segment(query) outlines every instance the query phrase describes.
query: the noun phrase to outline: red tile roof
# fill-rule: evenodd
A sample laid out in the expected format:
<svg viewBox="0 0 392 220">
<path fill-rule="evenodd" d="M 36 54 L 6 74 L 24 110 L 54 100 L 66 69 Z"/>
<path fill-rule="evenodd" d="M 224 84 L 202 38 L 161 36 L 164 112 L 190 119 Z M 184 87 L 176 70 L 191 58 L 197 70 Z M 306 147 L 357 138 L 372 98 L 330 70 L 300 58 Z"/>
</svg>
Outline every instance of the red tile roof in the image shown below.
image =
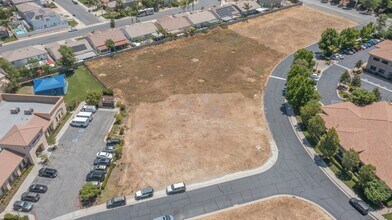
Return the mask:
<svg viewBox="0 0 392 220">
<path fill-rule="evenodd" d="M 374 56 L 378 57 L 384 60 L 392 61 L 392 40 L 386 40 L 380 43 L 375 46 L 375 47 L 377 47 L 368 53 Z"/>
<path fill-rule="evenodd" d="M 2 186 L 7 180 L 14 171 L 16 169 L 23 159 L 23 157 L 18 154 L 12 152 L 4 149 L 1 151 L 0 152 L 0 166 L 1 170 L 0 175 L 0 186 Z"/>
</svg>

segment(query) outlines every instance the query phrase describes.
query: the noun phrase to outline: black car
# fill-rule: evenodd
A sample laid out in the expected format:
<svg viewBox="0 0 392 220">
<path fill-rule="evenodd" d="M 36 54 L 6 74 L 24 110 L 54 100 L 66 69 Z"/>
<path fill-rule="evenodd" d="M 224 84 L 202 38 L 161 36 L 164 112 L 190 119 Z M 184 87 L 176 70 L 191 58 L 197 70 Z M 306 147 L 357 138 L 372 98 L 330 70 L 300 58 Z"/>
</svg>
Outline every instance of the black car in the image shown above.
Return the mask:
<svg viewBox="0 0 392 220">
<path fill-rule="evenodd" d="M 108 209 L 111 208 L 122 206 L 126 205 L 126 200 L 125 196 L 116 196 L 118 197 L 113 197 L 113 198 L 107 201 L 106 206 Z"/>
<path fill-rule="evenodd" d="M 44 185 L 40 184 L 34 184 L 29 187 L 29 192 L 41 193 L 45 193 L 47 191 L 48 187 Z"/>
<path fill-rule="evenodd" d="M 113 146 L 117 145 L 121 143 L 121 140 L 117 138 L 112 138 L 114 139 L 108 139 L 106 145 L 109 146 Z"/>
<path fill-rule="evenodd" d="M 22 194 L 21 199 L 23 201 L 27 201 L 36 202 L 40 199 L 40 195 L 38 193 L 30 192 L 26 192 Z"/>
<path fill-rule="evenodd" d="M 33 208 L 33 204 L 29 202 L 23 201 L 15 201 L 13 205 L 13 209 L 16 211 L 28 212 L 32 210 Z"/>
<path fill-rule="evenodd" d="M 111 162 L 111 159 L 107 158 L 98 158 L 94 160 L 93 164 L 96 165 L 104 165 L 109 166 Z"/>
<path fill-rule="evenodd" d="M 111 154 L 115 153 L 115 147 L 116 146 L 108 145 L 104 147 L 102 151 L 102 152 L 113 153 Z"/>
<path fill-rule="evenodd" d="M 46 177 L 55 178 L 58 174 L 57 170 L 52 168 L 41 168 L 39 171 L 39 176 L 42 177 Z"/>
<path fill-rule="evenodd" d="M 103 182 L 105 178 L 105 172 L 96 170 L 93 170 L 91 171 L 87 174 L 86 179 L 87 182 L 92 181 L 96 181 Z"/>
<path fill-rule="evenodd" d="M 369 206 L 364 202 L 355 198 L 351 198 L 349 201 L 350 204 L 363 215 L 367 215 L 369 211 Z"/>
<path fill-rule="evenodd" d="M 152 187 L 147 187 L 141 190 L 136 192 L 135 195 L 135 199 L 138 200 L 148 198 L 153 196 L 154 191 Z"/>
</svg>

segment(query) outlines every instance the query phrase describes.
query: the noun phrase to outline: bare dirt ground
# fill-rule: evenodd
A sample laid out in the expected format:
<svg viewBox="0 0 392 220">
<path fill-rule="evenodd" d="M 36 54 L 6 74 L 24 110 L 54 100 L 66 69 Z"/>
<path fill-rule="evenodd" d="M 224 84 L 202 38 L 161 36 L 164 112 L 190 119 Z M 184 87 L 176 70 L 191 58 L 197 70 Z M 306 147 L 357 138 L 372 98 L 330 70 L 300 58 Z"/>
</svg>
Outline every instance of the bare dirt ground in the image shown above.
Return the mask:
<svg viewBox="0 0 392 220">
<path fill-rule="evenodd" d="M 123 156 L 112 173 L 103 195 L 102 200 L 117 194 L 129 194 L 147 185 L 160 189 L 175 181 L 196 182 L 213 178 L 237 171 L 258 167 L 269 157 L 268 133 L 262 113 L 261 98 L 266 80 L 273 67 L 286 55 L 317 40 L 324 29 L 328 27 L 340 28 L 355 25 L 346 20 L 331 16 L 303 7 L 275 13 L 234 25 L 224 29 L 218 28 L 205 34 L 204 33 L 136 51 L 125 52 L 113 57 L 91 61 L 86 64 L 93 73 L 107 86 L 114 89 L 115 93 L 128 107 L 130 114 L 127 124 L 126 139 Z M 262 153 L 256 151 L 256 145 L 261 145 Z"/>
<path fill-rule="evenodd" d="M 274 198 L 265 201 L 257 202 L 252 204 L 231 209 L 227 211 L 220 212 L 200 219 L 201 220 L 218 220 L 223 219 L 227 220 L 236 219 L 243 219 L 246 215 L 246 219 L 253 220 L 257 220 L 261 219 L 266 220 L 282 220 L 286 219 L 295 220 L 331 220 L 332 218 L 326 213 L 322 210 L 316 206 L 306 201 L 299 199 L 291 197 L 285 196 Z"/>
<path fill-rule="evenodd" d="M 287 55 L 312 43 L 320 39 L 321 34 L 326 28 L 331 27 L 341 30 L 348 27 L 353 27 L 358 24 L 344 18 L 329 14 L 304 6 L 280 11 L 266 16 L 262 16 L 257 18 L 248 20 L 248 22 L 244 22 L 229 26 L 229 29 L 234 31 L 245 37 L 250 38 L 270 48 L 286 55 Z"/>
</svg>

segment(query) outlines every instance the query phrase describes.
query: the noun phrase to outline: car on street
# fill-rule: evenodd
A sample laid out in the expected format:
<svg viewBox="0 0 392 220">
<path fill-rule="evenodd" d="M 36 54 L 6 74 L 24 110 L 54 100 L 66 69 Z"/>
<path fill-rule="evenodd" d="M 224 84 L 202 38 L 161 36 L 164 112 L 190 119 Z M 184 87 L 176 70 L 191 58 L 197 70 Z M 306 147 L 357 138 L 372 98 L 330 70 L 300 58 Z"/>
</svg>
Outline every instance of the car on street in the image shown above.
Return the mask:
<svg viewBox="0 0 392 220">
<path fill-rule="evenodd" d="M 29 202 L 23 201 L 15 201 L 13 205 L 13 209 L 16 211 L 27 212 L 31 211 L 33 208 L 33 204 Z"/>
<path fill-rule="evenodd" d="M 135 195 L 135 200 L 139 200 L 147 198 L 152 197 L 154 193 L 154 191 L 152 187 L 146 187 L 141 190 L 136 192 Z"/>
<path fill-rule="evenodd" d="M 102 151 L 102 152 L 113 153 L 111 154 L 115 153 L 115 146 L 108 145 L 110 146 L 105 146 Z"/>
<path fill-rule="evenodd" d="M 336 53 L 330 56 L 332 57 L 329 57 L 333 60 L 340 60 L 344 58 L 344 56 L 338 53 Z"/>
<path fill-rule="evenodd" d="M 359 200 L 355 198 L 351 198 L 349 201 L 350 204 L 363 215 L 367 215 L 369 211 L 369 206 L 363 201 Z"/>
<path fill-rule="evenodd" d="M 113 146 L 117 145 L 121 143 L 121 140 L 117 138 L 112 138 L 114 139 L 108 139 L 106 143 L 107 146 Z"/>
<path fill-rule="evenodd" d="M 108 169 L 108 166 L 104 165 L 94 165 L 91 170 L 93 171 L 94 170 L 101 171 L 105 173 L 107 173 Z"/>
<path fill-rule="evenodd" d="M 113 198 L 107 201 L 106 206 L 108 209 L 117 207 L 126 205 L 126 200 L 125 196 L 116 196 L 118 197 L 113 197 Z"/>
<path fill-rule="evenodd" d="M 90 105 L 85 105 L 81 110 L 81 111 L 86 112 L 90 112 L 95 113 L 97 109 L 96 106 Z"/>
<path fill-rule="evenodd" d="M 30 192 L 24 192 L 21 196 L 21 200 L 24 201 L 36 202 L 40 199 L 40 195 L 38 193 Z"/>
<path fill-rule="evenodd" d="M 41 177 L 47 177 L 54 178 L 58 175 L 58 171 L 56 169 L 50 168 L 42 168 L 39 170 L 39 174 L 37 174 Z"/>
<path fill-rule="evenodd" d="M 68 32 L 74 32 L 78 30 L 77 28 L 73 27 L 72 27 L 68 29 Z"/>
<path fill-rule="evenodd" d="M 34 184 L 29 187 L 29 192 L 41 193 L 45 193 L 48 189 L 48 187 L 44 185 L 40 184 Z"/>
<path fill-rule="evenodd" d="M 178 193 L 182 193 L 186 191 L 186 187 L 184 182 L 180 182 L 182 183 L 176 183 L 169 186 L 167 186 L 166 191 L 167 195 L 177 194 Z"/>
<path fill-rule="evenodd" d="M 96 158 L 105 158 L 112 159 L 113 158 L 113 154 L 105 152 L 99 152 L 96 154 Z"/>
<path fill-rule="evenodd" d="M 111 159 L 107 158 L 98 158 L 94 160 L 93 165 L 104 165 L 109 166 L 111 162 Z"/>
<path fill-rule="evenodd" d="M 153 220 L 174 220 L 174 217 L 171 215 L 164 215 L 166 216 L 162 216 L 154 218 Z"/>
<path fill-rule="evenodd" d="M 100 171 L 95 170 L 91 171 L 87 174 L 86 179 L 87 182 L 94 181 L 96 181 L 103 182 L 105 178 L 105 174 L 107 173 Z"/>
</svg>

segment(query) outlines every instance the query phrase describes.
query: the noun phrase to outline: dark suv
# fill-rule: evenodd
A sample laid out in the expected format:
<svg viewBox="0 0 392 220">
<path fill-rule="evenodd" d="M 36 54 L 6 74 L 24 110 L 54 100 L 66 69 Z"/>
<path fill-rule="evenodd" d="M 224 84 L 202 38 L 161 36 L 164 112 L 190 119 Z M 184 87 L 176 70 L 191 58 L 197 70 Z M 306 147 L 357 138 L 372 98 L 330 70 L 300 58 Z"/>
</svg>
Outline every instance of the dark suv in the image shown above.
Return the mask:
<svg viewBox="0 0 392 220">
<path fill-rule="evenodd" d="M 29 187 L 29 192 L 41 193 L 45 193 L 47 191 L 48 187 L 44 185 L 40 184 L 34 184 Z"/>
<path fill-rule="evenodd" d="M 98 158 L 94 160 L 93 164 L 96 165 L 104 165 L 109 166 L 111 162 L 111 159 L 107 158 Z"/>
<path fill-rule="evenodd" d="M 58 174 L 57 170 L 52 168 L 41 168 L 39 171 L 39 176 L 44 177 L 46 177 L 55 178 Z"/>
<path fill-rule="evenodd" d="M 364 202 L 355 198 L 351 198 L 349 201 L 350 204 L 363 215 L 367 215 L 369 211 L 369 209 L 368 205 Z"/>
<path fill-rule="evenodd" d="M 112 138 L 114 139 L 108 139 L 106 145 L 109 146 L 113 146 L 117 145 L 121 143 L 121 140 L 117 138 Z"/>
<path fill-rule="evenodd" d="M 96 170 L 93 170 L 91 171 L 87 174 L 86 179 L 87 182 L 92 181 L 96 181 L 103 182 L 105 178 L 105 172 Z"/>
<path fill-rule="evenodd" d="M 40 195 L 38 193 L 30 192 L 26 192 L 22 194 L 21 199 L 23 201 L 27 201 L 36 202 L 40 199 Z"/>
<path fill-rule="evenodd" d="M 13 205 L 13 209 L 16 211 L 28 212 L 32 210 L 33 208 L 33 204 L 25 201 L 15 201 Z"/>
<path fill-rule="evenodd" d="M 108 209 L 111 208 L 122 206 L 126 205 L 126 200 L 125 196 L 116 196 L 118 197 L 113 197 L 113 198 L 107 201 L 106 206 Z"/>
</svg>

